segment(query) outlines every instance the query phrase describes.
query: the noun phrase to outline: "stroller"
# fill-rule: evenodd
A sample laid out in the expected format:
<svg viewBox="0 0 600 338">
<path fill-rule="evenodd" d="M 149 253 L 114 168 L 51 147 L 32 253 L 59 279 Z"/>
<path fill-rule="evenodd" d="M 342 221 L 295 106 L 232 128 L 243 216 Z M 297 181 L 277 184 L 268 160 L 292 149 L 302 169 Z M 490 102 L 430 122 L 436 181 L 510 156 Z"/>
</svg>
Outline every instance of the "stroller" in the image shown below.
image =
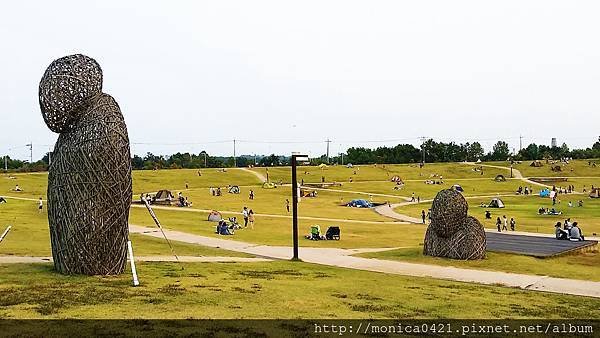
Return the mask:
<svg viewBox="0 0 600 338">
<path fill-rule="evenodd" d="M 311 226 L 311 233 L 305 236 L 306 239 L 315 240 L 324 240 L 325 238 L 326 237 L 321 235 L 320 226 L 318 225 L 315 225 Z"/>
<path fill-rule="evenodd" d="M 331 226 L 327 229 L 325 237 L 328 240 L 340 240 L 340 228 L 337 226 Z"/>
</svg>

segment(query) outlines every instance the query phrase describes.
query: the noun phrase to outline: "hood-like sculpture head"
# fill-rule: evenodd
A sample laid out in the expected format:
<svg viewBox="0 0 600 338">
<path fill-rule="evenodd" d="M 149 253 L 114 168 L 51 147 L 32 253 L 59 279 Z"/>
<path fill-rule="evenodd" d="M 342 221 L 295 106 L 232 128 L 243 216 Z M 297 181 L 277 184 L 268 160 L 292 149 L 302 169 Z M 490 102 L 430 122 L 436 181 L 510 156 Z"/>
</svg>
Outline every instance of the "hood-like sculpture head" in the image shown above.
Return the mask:
<svg viewBox="0 0 600 338">
<path fill-rule="evenodd" d="M 102 71 L 98 63 L 93 59 L 84 55 L 76 54 L 60 58 L 52 62 L 46 70 L 40 82 L 39 89 L 39 104 L 45 122 L 51 131 L 58 133 L 69 131 L 88 106 L 91 99 L 102 93 Z"/>
</svg>

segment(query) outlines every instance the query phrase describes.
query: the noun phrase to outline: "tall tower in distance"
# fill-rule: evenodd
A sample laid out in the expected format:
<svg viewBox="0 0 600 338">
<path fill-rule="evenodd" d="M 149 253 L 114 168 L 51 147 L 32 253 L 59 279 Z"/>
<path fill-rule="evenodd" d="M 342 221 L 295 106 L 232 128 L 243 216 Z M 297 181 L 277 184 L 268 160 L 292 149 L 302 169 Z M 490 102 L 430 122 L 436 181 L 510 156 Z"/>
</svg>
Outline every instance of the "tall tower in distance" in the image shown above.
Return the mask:
<svg viewBox="0 0 600 338">
<path fill-rule="evenodd" d="M 551 141 L 551 147 L 557 147 L 557 142 L 556 138 L 552 138 Z"/>
</svg>

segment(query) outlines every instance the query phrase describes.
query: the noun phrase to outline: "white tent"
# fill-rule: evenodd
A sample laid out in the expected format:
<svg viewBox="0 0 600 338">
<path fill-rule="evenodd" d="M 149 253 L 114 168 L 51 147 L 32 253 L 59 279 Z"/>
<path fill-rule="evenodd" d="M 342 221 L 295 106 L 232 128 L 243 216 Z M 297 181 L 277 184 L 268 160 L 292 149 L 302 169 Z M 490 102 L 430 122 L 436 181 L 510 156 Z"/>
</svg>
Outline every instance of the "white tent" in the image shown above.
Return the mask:
<svg viewBox="0 0 600 338">
<path fill-rule="evenodd" d="M 503 202 L 500 198 L 493 198 L 488 205 L 489 208 L 504 208 L 505 206 Z"/>
</svg>

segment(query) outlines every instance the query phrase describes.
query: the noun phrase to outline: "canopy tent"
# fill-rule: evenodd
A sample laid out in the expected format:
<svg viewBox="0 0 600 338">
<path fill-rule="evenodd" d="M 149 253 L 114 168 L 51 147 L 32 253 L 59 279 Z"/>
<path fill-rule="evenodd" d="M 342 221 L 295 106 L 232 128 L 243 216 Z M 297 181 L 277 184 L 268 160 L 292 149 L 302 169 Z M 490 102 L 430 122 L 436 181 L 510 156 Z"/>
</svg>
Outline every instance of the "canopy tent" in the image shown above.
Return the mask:
<svg viewBox="0 0 600 338">
<path fill-rule="evenodd" d="M 540 197 L 550 197 L 550 190 L 546 188 L 545 188 L 541 190 L 539 194 Z"/>
<path fill-rule="evenodd" d="M 464 190 L 460 185 L 456 184 L 455 183 L 452 187 L 452 189 L 460 192 L 464 192 Z"/>
<path fill-rule="evenodd" d="M 165 204 L 170 205 L 171 201 L 175 200 L 174 196 L 171 191 L 167 190 L 160 190 L 153 196 L 151 200 L 152 204 Z"/>
<path fill-rule="evenodd" d="M 240 189 L 239 186 L 235 185 L 229 188 L 228 192 L 234 194 L 238 194 L 240 193 Z"/>
<path fill-rule="evenodd" d="M 353 164 L 351 163 L 349 163 L 345 166 L 348 168 L 353 168 Z"/>
<path fill-rule="evenodd" d="M 496 182 L 505 182 L 506 180 L 506 178 L 502 175 L 500 174 L 496 176 L 495 179 Z"/>
<path fill-rule="evenodd" d="M 475 162 L 477 163 L 481 163 L 482 162 L 481 159 L 479 159 Z"/>
<path fill-rule="evenodd" d="M 218 222 L 222 220 L 223 219 L 222 215 L 218 211 L 214 210 L 210 212 L 208 216 L 208 221 L 214 222 Z"/>
<path fill-rule="evenodd" d="M 592 198 L 600 198 L 600 188 L 593 188 L 590 192 L 589 197 Z"/>
<path fill-rule="evenodd" d="M 366 200 L 362 199 L 355 199 L 345 205 L 349 207 L 365 208 L 369 208 L 373 207 L 373 204 L 370 202 Z"/>
<path fill-rule="evenodd" d="M 500 198 L 493 198 L 488 205 L 489 208 L 504 208 L 505 206 L 503 202 Z"/>
</svg>

